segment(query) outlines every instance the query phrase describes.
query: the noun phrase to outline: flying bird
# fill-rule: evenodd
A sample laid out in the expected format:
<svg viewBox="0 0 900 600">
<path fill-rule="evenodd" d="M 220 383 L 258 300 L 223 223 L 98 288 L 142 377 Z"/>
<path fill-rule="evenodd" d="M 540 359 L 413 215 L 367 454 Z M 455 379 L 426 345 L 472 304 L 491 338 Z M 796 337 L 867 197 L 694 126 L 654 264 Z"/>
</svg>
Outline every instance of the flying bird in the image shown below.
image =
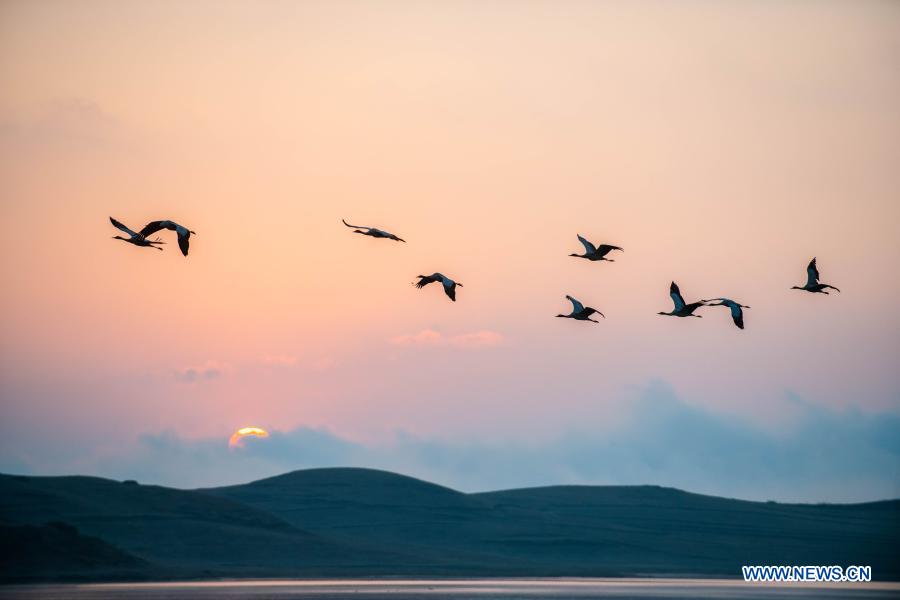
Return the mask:
<svg viewBox="0 0 900 600">
<path fill-rule="evenodd" d="M 555 317 L 562 318 L 570 318 L 582 321 L 590 321 L 595 323 L 599 323 L 599 321 L 590 318 L 591 315 L 596 313 L 605 319 L 605 315 L 599 311 L 591 307 L 586 307 L 577 299 L 567 294 L 566 298 L 572 303 L 573 309 L 570 314 L 559 314 Z"/>
<path fill-rule="evenodd" d="M 147 224 L 140 232 L 140 236 L 147 236 L 163 229 L 174 230 L 177 234 L 178 244 L 181 251 L 184 256 L 188 255 L 190 237 L 195 234 L 195 232 L 170 220 L 163 220 L 161 221 L 154 221 Z"/>
<path fill-rule="evenodd" d="M 743 314 L 742 308 L 751 308 L 727 298 L 713 298 L 715 299 L 703 300 L 702 302 L 707 303 L 706 306 L 725 306 L 729 308 L 731 313 L 732 318 L 736 326 L 741 329 L 744 329 Z M 719 301 L 715 303 L 710 302 Z"/>
<path fill-rule="evenodd" d="M 670 295 L 674 304 L 674 310 L 670 312 L 659 312 L 656 314 L 670 316 L 683 317 L 694 316 L 692 317 L 703 318 L 699 315 L 694 315 L 693 312 L 698 308 L 705 305 L 704 301 L 700 301 L 686 304 L 682 296 L 678 285 L 673 281 L 670 287 Z"/>
<path fill-rule="evenodd" d="M 824 289 L 832 289 L 838 292 L 841 291 L 837 288 L 827 284 L 819 283 L 820 276 L 816 264 L 816 258 L 814 257 L 807 266 L 807 283 L 803 286 L 792 286 L 792 289 L 797 289 L 807 291 L 813 293 L 817 293 L 830 294 Z"/>
<path fill-rule="evenodd" d="M 449 298 L 455 302 L 456 300 L 456 286 L 463 287 L 463 284 L 456 282 L 440 273 L 434 273 L 430 276 L 418 275 L 419 281 L 414 284 L 416 288 L 420 289 L 429 284 L 435 282 L 440 282 L 443 286 L 444 291 Z"/>
<path fill-rule="evenodd" d="M 573 253 L 568 256 L 585 258 L 591 261 L 606 261 L 613 262 L 615 261 L 604 257 L 613 250 L 624 251 L 621 247 L 606 244 L 602 244 L 597 247 L 579 234 L 577 236 L 579 241 L 581 242 L 585 249 L 585 254 L 577 254 Z"/>
<path fill-rule="evenodd" d="M 355 233 L 370 236 L 376 238 L 383 238 L 406 243 L 406 241 L 393 234 L 383 230 L 372 227 L 370 227 L 351 225 L 342 219 L 342 222 L 348 227 L 353 228 Z"/>
<path fill-rule="evenodd" d="M 114 218 L 110 217 L 111 224 L 126 234 L 130 237 L 115 236 L 111 239 L 118 239 L 140 247 L 151 247 L 160 250 L 163 250 L 157 246 L 166 243 L 158 239 L 155 240 L 148 240 L 143 232 L 139 233 L 135 232 Z"/>
</svg>

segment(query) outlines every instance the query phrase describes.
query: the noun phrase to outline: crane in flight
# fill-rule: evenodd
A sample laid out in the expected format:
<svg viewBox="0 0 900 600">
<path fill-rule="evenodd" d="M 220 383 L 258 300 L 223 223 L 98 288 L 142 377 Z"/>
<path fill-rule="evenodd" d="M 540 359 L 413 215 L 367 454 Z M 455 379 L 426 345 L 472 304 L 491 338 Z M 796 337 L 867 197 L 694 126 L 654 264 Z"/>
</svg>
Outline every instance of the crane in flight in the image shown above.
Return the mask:
<svg viewBox="0 0 900 600">
<path fill-rule="evenodd" d="M 376 238 L 383 238 L 406 243 L 405 240 L 391 233 L 377 228 L 352 225 L 342 219 L 343 224 L 348 227 L 354 229 L 354 233 L 365 235 Z"/>
<path fill-rule="evenodd" d="M 565 296 L 572 304 L 573 308 L 571 314 L 559 314 L 555 316 L 558 318 L 569 318 L 581 321 L 589 321 L 595 323 L 599 323 L 599 321 L 590 318 L 590 316 L 596 313 L 605 319 L 605 315 L 599 311 L 591 307 L 586 307 L 577 299 L 569 295 Z"/>
<path fill-rule="evenodd" d="M 813 293 L 817 293 L 830 294 L 824 289 L 832 289 L 838 292 L 841 291 L 837 288 L 828 284 L 824 284 L 819 282 L 820 275 L 816 263 L 816 258 L 814 257 L 807 266 L 807 283 L 803 286 L 792 286 L 792 289 L 798 289 Z"/>
<path fill-rule="evenodd" d="M 703 318 L 699 315 L 694 315 L 693 312 L 698 308 L 705 305 L 704 301 L 700 301 L 686 304 L 682 296 L 678 285 L 673 281 L 670 286 L 670 295 L 674 304 L 674 309 L 670 312 L 658 312 L 657 314 L 666 316 L 685 317 L 691 316 L 699 318 Z"/>
<path fill-rule="evenodd" d="M 125 241 L 139 247 L 148 247 L 155 248 L 161 251 L 164 249 L 158 247 L 158 246 L 166 243 L 157 238 L 156 240 L 148 240 L 144 234 L 136 232 L 132 230 L 117 220 L 109 216 L 111 224 L 129 236 L 130 237 L 115 236 L 111 239 L 116 239 Z"/>
<path fill-rule="evenodd" d="M 585 248 L 585 254 L 579 254 L 573 253 L 568 256 L 583 258 L 593 261 L 604 261 L 614 262 L 613 259 L 604 258 L 613 250 L 624 251 L 621 247 L 613 245 L 603 244 L 596 246 L 579 234 L 577 234 L 578 239 Z"/>
<path fill-rule="evenodd" d="M 734 324 L 740 329 L 744 329 L 743 312 L 744 307 L 750 309 L 750 306 L 744 305 L 727 298 L 713 298 L 715 299 L 703 300 L 706 306 L 724 306 L 729 307 Z"/>
<path fill-rule="evenodd" d="M 445 293 L 452 301 L 456 302 L 456 287 L 463 287 L 463 284 L 457 282 L 439 273 L 434 273 L 428 276 L 422 275 L 418 275 L 419 281 L 414 283 L 415 287 L 420 289 L 429 284 L 435 282 L 440 282 L 442 285 Z"/>
</svg>

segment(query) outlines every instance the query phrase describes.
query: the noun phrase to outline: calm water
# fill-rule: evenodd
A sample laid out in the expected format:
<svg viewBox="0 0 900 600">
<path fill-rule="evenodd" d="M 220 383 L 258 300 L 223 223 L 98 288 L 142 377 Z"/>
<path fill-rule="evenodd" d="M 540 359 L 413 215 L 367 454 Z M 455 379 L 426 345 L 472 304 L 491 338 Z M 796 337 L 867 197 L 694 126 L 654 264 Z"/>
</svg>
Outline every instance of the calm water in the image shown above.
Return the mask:
<svg viewBox="0 0 900 600">
<path fill-rule="evenodd" d="M 900 597 L 900 584 L 892 583 L 804 585 L 750 584 L 729 580 L 671 579 L 545 579 L 541 580 L 503 580 L 363 581 L 359 580 L 275 581 L 232 581 L 177 583 L 62 585 L 17 586 L 0 587 L 0 599 L 103 600 L 168 600 L 184 598 L 190 600 L 235 599 L 265 600 L 361 598 L 367 600 L 400 597 L 404 600 L 435 598 L 442 600 L 502 598 L 506 600 L 550 598 L 673 599 L 775 599 L 800 600 L 822 598 L 827 600 L 848 599 L 884 599 Z"/>
</svg>

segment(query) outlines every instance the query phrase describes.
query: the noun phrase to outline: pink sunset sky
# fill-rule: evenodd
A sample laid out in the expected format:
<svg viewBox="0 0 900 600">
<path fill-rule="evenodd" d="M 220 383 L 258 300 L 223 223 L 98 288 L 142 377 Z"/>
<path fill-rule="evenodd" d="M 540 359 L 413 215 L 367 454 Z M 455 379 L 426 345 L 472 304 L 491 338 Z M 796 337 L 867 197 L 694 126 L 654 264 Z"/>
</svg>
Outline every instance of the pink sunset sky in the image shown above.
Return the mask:
<svg viewBox="0 0 900 600">
<path fill-rule="evenodd" d="M 762 499 L 861 500 L 900 495 L 900 276 L 900 4 L 891 2 L 156 2 L 11 0 L 0 4 L 0 210 L 3 216 L 0 471 L 44 474 L 85 473 L 185 486 L 238 482 L 295 468 L 349 464 L 390 468 L 468 490 L 555 483 L 657 483 L 712 493 Z M 188 259 L 180 256 L 171 231 L 163 253 L 114 242 L 110 215 L 137 229 L 155 219 L 173 219 L 196 230 Z M 724 295 L 750 305 L 744 332 L 734 328 L 725 309 L 703 309 L 704 319 L 667 319 L 669 282 L 676 280 L 688 301 Z M 582 250 L 575 234 L 626 248 L 613 263 L 592 263 L 566 256 Z M 453 304 L 435 286 L 412 288 L 415 275 L 436 270 L 465 283 Z M 824 281 L 843 290 L 827 297 L 795 291 L 815 255 Z M 552 318 L 569 309 L 568 293 L 607 314 L 600 325 Z M 408 244 L 353 235 L 340 219 L 398 233 Z M 228 437 L 245 425 L 264 427 L 273 434 L 229 451 Z"/>
</svg>

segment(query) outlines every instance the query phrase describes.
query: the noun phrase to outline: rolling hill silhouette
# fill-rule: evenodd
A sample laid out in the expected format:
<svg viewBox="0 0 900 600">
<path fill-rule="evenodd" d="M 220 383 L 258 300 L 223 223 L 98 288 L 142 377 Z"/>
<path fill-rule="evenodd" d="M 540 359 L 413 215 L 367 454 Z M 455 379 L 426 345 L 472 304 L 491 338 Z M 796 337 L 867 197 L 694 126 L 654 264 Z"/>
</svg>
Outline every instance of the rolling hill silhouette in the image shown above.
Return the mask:
<svg viewBox="0 0 900 600">
<path fill-rule="evenodd" d="M 144 561 L 132 556 L 97 538 L 83 535 L 73 526 L 59 522 L 51 522 L 44 525 L 20 525 L 12 526 L 0 525 L 0 572 L 17 575 L 19 579 L 37 579 L 68 574 L 77 577 L 129 578 L 140 574 L 147 565 Z"/>
<path fill-rule="evenodd" d="M 78 528 L 65 533 L 85 538 L 87 566 L 59 557 L 64 540 L 52 535 L 14 569 L 1 569 L 4 580 L 91 579 L 156 579 L 220 577 L 487 576 L 598 576 L 643 575 L 739 577 L 742 564 L 779 564 L 872 565 L 875 579 L 900 579 L 895 549 L 900 547 L 900 500 L 848 505 L 810 505 L 751 502 L 706 496 L 653 486 L 563 486 L 468 494 L 398 474 L 368 469 L 342 468 L 302 470 L 241 485 L 199 490 L 182 490 L 88 477 L 33 477 L 0 475 L 0 526 L 46 528 L 51 521 Z"/>
</svg>

